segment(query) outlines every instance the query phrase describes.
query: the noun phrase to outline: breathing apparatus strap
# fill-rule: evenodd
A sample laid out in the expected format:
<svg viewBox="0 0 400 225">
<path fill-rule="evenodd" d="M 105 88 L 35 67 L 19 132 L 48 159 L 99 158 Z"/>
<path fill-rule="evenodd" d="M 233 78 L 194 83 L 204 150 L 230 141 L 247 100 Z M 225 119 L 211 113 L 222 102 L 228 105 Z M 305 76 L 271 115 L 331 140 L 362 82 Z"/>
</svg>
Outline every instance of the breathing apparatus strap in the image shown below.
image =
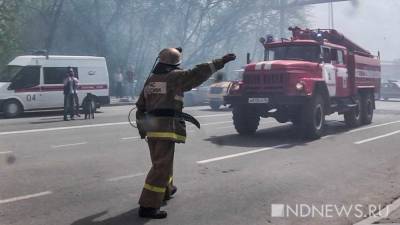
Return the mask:
<svg viewBox="0 0 400 225">
<path fill-rule="evenodd" d="M 148 112 L 148 114 L 156 117 L 173 117 L 180 118 L 186 121 L 191 123 L 200 129 L 200 124 L 198 120 L 189 114 L 182 112 L 177 111 L 169 109 L 157 109 L 159 110 L 154 110 L 150 112 Z"/>
</svg>

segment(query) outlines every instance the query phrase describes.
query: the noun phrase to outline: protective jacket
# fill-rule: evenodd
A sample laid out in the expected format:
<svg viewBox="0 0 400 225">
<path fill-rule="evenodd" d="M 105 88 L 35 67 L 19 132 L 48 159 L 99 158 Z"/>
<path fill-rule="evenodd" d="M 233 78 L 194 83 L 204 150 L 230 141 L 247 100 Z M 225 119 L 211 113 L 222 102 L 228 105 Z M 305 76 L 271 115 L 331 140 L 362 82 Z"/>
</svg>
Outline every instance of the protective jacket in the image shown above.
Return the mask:
<svg viewBox="0 0 400 225">
<path fill-rule="evenodd" d="M 149 139 L 160 140 L 168 140 L 180 143 L 184 143 L 186 139 L 186 128 L 185 121 L 178 114 L 182 112 L 184 92 L 188 91 L 200 85 L 210 77 L 215 72 L 223 67 L 224 63 L 222 59 L 216 59 L 209 63 L 201 64 L 196 66 L 190 70 L 184 70 L 177 68 L 163 70 L 157 69 L 163 65 L 158 64 L 155 70 L 146 82 L 138 100 L 136 104 L 137 108 L 136 118 L 141 137 L 145 136 Z"/>
</svg>

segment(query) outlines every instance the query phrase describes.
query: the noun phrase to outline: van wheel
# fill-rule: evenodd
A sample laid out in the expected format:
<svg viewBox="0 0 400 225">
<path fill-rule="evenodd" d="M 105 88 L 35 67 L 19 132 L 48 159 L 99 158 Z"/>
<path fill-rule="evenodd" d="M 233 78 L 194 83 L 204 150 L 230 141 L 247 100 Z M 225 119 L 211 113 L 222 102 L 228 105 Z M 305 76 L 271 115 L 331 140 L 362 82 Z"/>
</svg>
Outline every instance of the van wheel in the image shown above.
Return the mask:
<svg viewBox="0 0 400 225">
<path fill-rule="evenodd" d="M 3 109 L 2 109 L 6 118 L 13 118 L 18 116 L 23 112 L 23 108 L 21 104 L 16 100 L 7 100 L 3 105 Z"/>
</svg>

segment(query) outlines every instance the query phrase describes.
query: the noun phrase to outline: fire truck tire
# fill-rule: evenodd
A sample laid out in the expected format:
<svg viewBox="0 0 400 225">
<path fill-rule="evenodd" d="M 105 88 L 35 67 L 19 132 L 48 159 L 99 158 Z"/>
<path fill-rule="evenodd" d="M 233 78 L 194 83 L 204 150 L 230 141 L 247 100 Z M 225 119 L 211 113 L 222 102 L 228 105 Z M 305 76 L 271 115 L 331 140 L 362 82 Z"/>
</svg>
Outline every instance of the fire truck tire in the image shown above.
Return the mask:
<svg viewBox="0 0 400 225">
<path fill-rule="evenodd" d="M 361 100 L 361 120 L 362 124 L 371 124 L 373 118 L 374 104 L 374 96 L 369 93 L 367 94 L 362 95 Z"/>
<path fill-rule="evenodd" d="M 361 113 L 362 109 L 361 106 L 360 97 L 356 97 L 355 102 L 357 104 L 357 108 L 344 113 L 344 117 L 345 123 L 347 126 L 352 128 L 357 127 L 361 125 Z"/>
<path fill-rule="evenodd" d="M 247 107 L 243 105 L 244 106 L 234 106 L 233 109 L 233 120 L 235 128 L 240 135 L 250 135 L 255 133 L 258 127 L 260 119 L 260 117 L 252 108 L 247 106 Z"/>
<path fill-rule="evenodd" d="M 6 118 L 12 118 L 17 117 L 23 113 L 23 108 L 20 102 L 17 100 L 11 99 L 13 100 L 8 100 L 3 103 L 2 110 Z"/>
<path fill-rule="evenodd" d="M 316 94 L 313 98 L 308 101 L 303 109 L 301 122 L 302 122 L 301 126 L 303 131 L 306 138 L 313 139 L 317 139 L 321 137 L 324 133 L 325 129 L 325 110 L 323 97 L 319 94 Z"/>
</svg>

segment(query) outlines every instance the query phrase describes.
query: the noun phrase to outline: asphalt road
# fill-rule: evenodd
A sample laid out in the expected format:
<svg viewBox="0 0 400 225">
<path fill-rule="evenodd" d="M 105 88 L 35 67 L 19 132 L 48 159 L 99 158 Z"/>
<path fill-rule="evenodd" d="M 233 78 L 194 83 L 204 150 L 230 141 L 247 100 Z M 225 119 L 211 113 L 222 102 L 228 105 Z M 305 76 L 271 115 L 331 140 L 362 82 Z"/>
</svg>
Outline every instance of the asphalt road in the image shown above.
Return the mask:
<svg viewBox="0 0 400 225">
<path fill-rule="evenodd" d="M 400 102 L 378 102 L 378 107 L 372 124 L 358 129 L 348 130 L 339 116 L 328 116 L 328 135 L 319 140 L 306 141 L 288 124 L 280 124 L 271 119 L 263 119 L 256 136 L 244 137 L 237 135 L 233 127 L 230 110 L 211 111 L 206 107 L 190 107 L 185 110 L 197 117 L 202 123 L 201 131 L 190 125 L 187 145 L 177 144 L 175 163 L 175 182 L 179 189 L 176 195 L 165 208 L 169 214 L 166 220 L 146 220 L 137 218 L 137 202 L 150 161 L 145 141 L 138 139 L 138 132 L 127 123 L 128 106 L 102 108 L 94 120 L 79 120 L 64 122 L 61 115 L 52 113 L 37 113 L 15 119 L 0 119 L 0 225 L 128 225 L 137 224 L 206 225 L 323 224 L 353 224 L 363 219 L 354 215 L 326 217 L 318 216 L 307 216 L 271 217 L 271 204 L 283 204 L 293 206 L 300 204 L 315 205 L 389 204 L 400 197 Z"/>
</svg>

